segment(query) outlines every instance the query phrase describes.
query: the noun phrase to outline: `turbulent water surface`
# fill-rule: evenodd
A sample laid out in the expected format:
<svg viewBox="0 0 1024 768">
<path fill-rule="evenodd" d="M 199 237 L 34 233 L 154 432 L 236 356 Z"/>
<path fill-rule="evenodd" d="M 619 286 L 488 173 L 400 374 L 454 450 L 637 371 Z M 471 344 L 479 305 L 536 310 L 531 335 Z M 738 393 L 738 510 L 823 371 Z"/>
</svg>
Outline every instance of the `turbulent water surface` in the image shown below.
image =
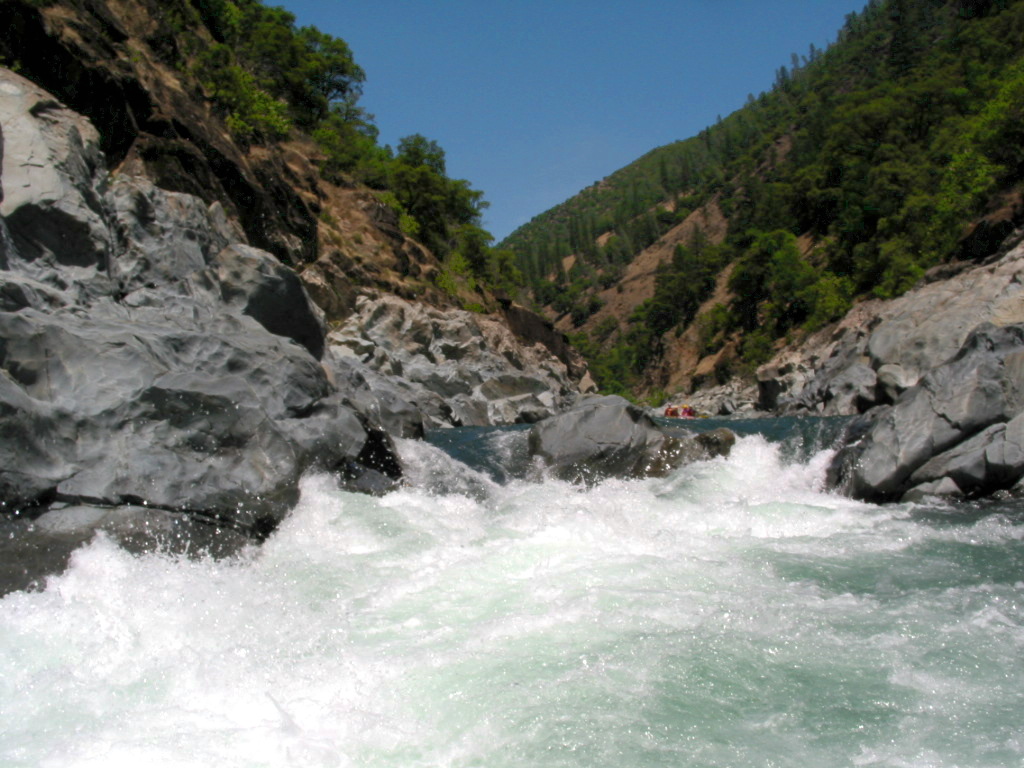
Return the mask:
<svg viewBox="0 0 1024 768">
<path fill-rule="evenodd" d="M 0 766 L 365 766 L 590 767 L 699 766 L 1020 766 L 1024 760 L 1024 515 L 1017 503 L 957 508 L 864 505 L 819 490 L 827 453 L 795 448 L 743 429 L 732 456 L 685 468 L 667 479 L 604 483 L 588 490 L 550 481 L 508 479 L 508 468 L 524 468 L 521 431 L 464 430 L 401 446 L 412 480 L 408 488 L 379 499 L 338 492 L 324 478 L 308 477 L 298 509 L 263 547 L 233 560 L 130 555 L 102 536 L 75 553 L 70 569 L 40 591 L 12 593 L 0 600 Z"/>
</svg>

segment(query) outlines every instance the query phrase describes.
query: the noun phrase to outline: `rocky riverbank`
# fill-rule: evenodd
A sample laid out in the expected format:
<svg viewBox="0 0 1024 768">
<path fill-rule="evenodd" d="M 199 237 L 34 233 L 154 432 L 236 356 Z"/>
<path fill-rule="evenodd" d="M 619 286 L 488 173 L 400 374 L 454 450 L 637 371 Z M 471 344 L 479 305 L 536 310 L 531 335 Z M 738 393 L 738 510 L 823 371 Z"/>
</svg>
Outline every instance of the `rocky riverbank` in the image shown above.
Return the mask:
<svg viewBox="0 0 1024 768">
<path fill-rule="evenodd" d="M 1024 476 L 1024 323 L 999 328 L 988 323 L 974 330 L 953 358 L 925 374 L 919 383 L 906 390 L 893 404 L 873 408 L 851 424 L 842 447 L 829 468 L 829 483 L 857 497 L 874 501 L 913 500 L 927 496 L 966 497 L 984 496 L 1015 486 Z"/>
<path fill-rule="evenodd" d="M 50 546 L 39 546 L 43 572 L 98 526 L 128 539 L 167 528 L 167 512 L 239 533 L 241 542 L 267 535 L 297 502 L 299 477 L 312 469 L 332 473 L 343 488 L 372 493 L 385 491 L 401 480 L 402 468 L 391 438 L 421 436 L 425 428 L 465 424 L 502 424 L 537 421 L 566 407 L 574 399 L 586 367 L 537 328 L 532 339 L 513 332 L 504 318 L 437 308 L 367 291 L 344 322 L 328 323 L 296 272 L 268 252 L 254 247 L 220 205 L 159 188 L 143 176 L 108 173 L 94 125 L 13 71 L 0 70 L 0 191 L 0 495 L 8 522 L 39 518 L 38 532 L 50 532 Z M 33 566 L 12 566 L 27 578 Z"/>
<path fill-rule="evenodd" d="M 946 264 L 936 268 L 914 289 L 897 299 L 863 301 L 840 321 L 785 349 L 757 371 L 756 387 L 732 382 L 685 396 L 686 402 L 704 414 L 856 416 L 829 471 L 829 483 L 849 494 L 878 502 L 926 497 L 975 498 L 1016 487 L 1024 476 L 1024 458 L 1018 420 L 1024 417 L 1024 378 L 1018 361 L 1020 337 L 1024 330 L 1024 231 L 1011 233 L 993 255 L 979 263 Z"/>
<path fill-rule="evenodd" d="M 206 516 L 252 532 L 271 528 L 296 501 L 299 476 L 317 465 L 341 472 L 353 485 L 384 488 L 401 474 L 384 430 L 346 402 L 323 367 L 325 323 L 295 273 L 267 252 L 248 246 L 217 205 L 208 206 L 193 196 L 161 190 L 143 177 L 107 175 L 93 125 L 26 80 L 6 71 L 0 74 L 3 135 L 0 326 L 0 430 L 0 491 L 8 509 L 40 509 L 56 503 L 137 504 Z"/>
<path fill-rule="evenodd" d="M 1024 411 L 1024 377 L 1018 360 L 1024 317 L 1024 233 L 1016 232 L 1006 239 L 996 253 L 982 262 L 938 266 L 913 290 L 892 301 L 871 300 L 857 305 L 842 321 L 809 337 L 803 344 L 784 351 L 758 371 L 758 409 L 777 414 L 863 415 L 853 423 L 830 470 L 830 483 L 855 496 L 876 501 L 920 498 L 924 495 L 958 498 L 983 496 L 1015 486 L 1024 476 L 1024 458 L 1020 454 L 1017 420 Z"/>
<path fill-rule="evenodd" d="M 786 349 L 758 371 L 758 408 L 773 413 L 811 413 L 825 415 L 854 415 L 878 405 L 892 404 L 905 391 L 920 382 L 927 373 L 953 358 L 973 331 L 987 322 L 998 327 L 1024 322 L 1024 231 L 1009 236 L 998 251 L 982 263 L 963 263 L 937 267 L 915 289 L 890 301 L 874 300 L 859 303 L 843 320 L 808 337 L 802 344 Z"/>
</svg>

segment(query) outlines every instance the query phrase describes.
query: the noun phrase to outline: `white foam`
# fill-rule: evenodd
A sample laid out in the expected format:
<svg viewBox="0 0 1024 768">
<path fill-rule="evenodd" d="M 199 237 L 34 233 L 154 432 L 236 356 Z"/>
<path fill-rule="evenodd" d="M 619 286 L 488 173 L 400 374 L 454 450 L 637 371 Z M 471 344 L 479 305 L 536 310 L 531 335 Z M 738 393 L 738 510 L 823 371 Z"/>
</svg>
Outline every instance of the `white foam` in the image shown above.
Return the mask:
<svg viewBox="0 0 1024 768">
<path fill-rule="evenodd" d="M 610 481 L 587 489 L 560 482 L 496 484 L 424 446 L 404 446 L 421 478 L 462 477 L 447 494 L 433 481 L 377 498 L 340 492 L 325 476 L 305 479 L 299 507 L 261 549 L 229 561 L 129 555 L 101 536 L 75 554 L 70 569 L 40 592 L 10 594 L 0 604 L 0 764 L 68 766 L 96 765 L 217 766 L 635 765 L 681 763 L 700 753 L 715 763 L 759 765 L 799 759 L 806 764 L 923 765 L 920 739 L 903 728 L 908 722 L 934 737 L 954 718 L 1024 696 L 1018 660 L 1024 637 L 1019 585 L 985 581 L 969 571 L 963 583 L 939 581 L 917 571 L 908 552 L 926 545 L 1019 547 L 1020 529 L 1008 518 L 982 520 L 970 526 L 931 526 L 913 520 L 906 507 L 877 508 L 825 493 L 820 482 L 824 459 L 793 465 L 761 438 L 743 438 L 731 456 L 685 467 L 664 480 Z M 982 741 L 1000 741 L 1003 755 L 1021 755 L 1011 743 L 1016 716 L 975 719 L 936 765 L 975 764 Z M 931 559 L 927 565 L 948 581 L 958 566 Z M 968 669 L 958 661 L 975 652 L 989 661 Z"/>
</svg>

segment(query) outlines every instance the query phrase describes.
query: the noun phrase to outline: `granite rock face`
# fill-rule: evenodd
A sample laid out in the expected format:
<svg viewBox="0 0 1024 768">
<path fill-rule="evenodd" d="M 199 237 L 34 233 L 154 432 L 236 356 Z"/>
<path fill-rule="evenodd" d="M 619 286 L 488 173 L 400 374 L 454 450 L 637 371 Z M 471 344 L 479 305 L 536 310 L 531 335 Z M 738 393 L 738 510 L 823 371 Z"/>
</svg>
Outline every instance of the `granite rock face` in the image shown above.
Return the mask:
<svg viewBox="0 0 1024 768">
<path fill-rule="evenodd" d="M 589 483 L 610 477 L 624 477 L 628 478 L 662 476 L 685 464 L 705 458 L 728 455 L 736 437 L 731 431 L 722 429 L 686 438 L 663 430 L 642 409 L 617 396 L 587 398 L 570 410 L 534 425 L 529 434 L 529 453 L 537 457 L 553 476 L 569 481 Z"/>
<path fill-rule="evenodd" d="M 192 194 L 168 191 L 139 176 L 107 174 L 97 132 L 89 122 L 25 79 L 0 69 L 0 112 L 2 160 L 0 219 L 0 501 L 7 510 L 32 514 L 84 507 L 181 512 L 259 537 L 272 529 L 297 501 L 299 477 L 313 468 L 333 473 L 347 489 L 374 493 L 389 490 L 403 473 L 390 437 L 418 437 L 435 427 L 536 422 L 572 404 L 581 374 L 561 336 L 546 328 L 530 328 L 526 311 L 519 311 L 520 335 L 497 318 L 376 295 L 353 298 L 352 314 L 328 336 L 323 312 L 311 300 L 299 276 L 270 253 L 248 244 L 242 230 L 218 202 L 208 205 Z M 539 340 L 524 343 L 526 329 Z"/>
<path fill-rule="evenodd" d="M 382 490 L 401 474 L 399 464 L 382 429 L 342 398 L 319 359 L 324 351 L 324 321 L 294 274 L 269 253 L 244 244 L 220 208 L 189 195 L 164 191 L 139 177 L 106 177 L 96 133 L 86 121 L 26 80 L 4 70 L 0 74 L 0 122 L 3 126 L 3 197 L 0 222 L 0 497 L 8 510 L 41 509 L 64 504 L 133 505 L 187 512 L 257 534 L 271 529 L 296 501 L 301 473 L 315 467 L 334 472 L 362 490 Z"/>
<path fill-rule="evenodd" d="M 354 314 L 341 328 L 328 334 L 328 362 L 338 378 L 349 381 L 349 396 L 364 409 L 381 413 L 381 421 L 397 436 L 416 436 L 429 427 L 530 424 L 562 410 L 574 402 L 578 387 L 567 365 L 557 358 L 541 342 L 526 346 L 507 326 L 496 319 L 463 310 L 443 310 L 389 296 L 359 298 Z"/>
<path fill-rule="evenodd" d="M 824 415 L 855 415 L 878 405 L 892 404 L 905 391 L 918 383 L 928 372 L 952 359 L 973 330 L 986 323 L 1001 326 L 1024 322 L 1024 232 L 1006 242 L 1004 253 L 981 265 L 964 265 L 958 274 L 936 274 L 932 280 L 891 301 L 872 300 L 857 305 L 840 323 L 811 335 L 803 345 L 789 349 L 758 370 L 760 409 L 777 413 L 812 413 Z"/>
<path fill-rule="evenodd" d="M 829 469 L 829 483 L 859 498 L 875 501 L 913 499 L 924 495 L 981 496 L 1015 485 L 1024 474 L 1024 323 L 1000 328 L 987 323 L 974 331 L 951 360 L 926 374 L 918 384 L 905 391 L 893 405 L 875 408 L 851 423 L 844 445 L 834 458 Z"/>
</svg>

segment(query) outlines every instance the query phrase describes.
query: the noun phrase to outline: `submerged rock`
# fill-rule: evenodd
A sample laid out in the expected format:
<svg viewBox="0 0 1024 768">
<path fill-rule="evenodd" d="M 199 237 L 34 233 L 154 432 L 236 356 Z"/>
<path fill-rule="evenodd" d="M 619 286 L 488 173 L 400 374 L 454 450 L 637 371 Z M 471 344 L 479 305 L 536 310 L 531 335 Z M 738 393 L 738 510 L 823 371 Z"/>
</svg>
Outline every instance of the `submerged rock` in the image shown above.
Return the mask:
<svg viewBox="0 0 1024 768">
<path fill-rule="evenodd" d="M 569 411 L 547 419 L 533 426 L 529 434 L 529 452 L 545 465 L 553 476 L 573 482 L 592 482 L 611 477 L 633 478 L 665 475 L 684 464 L 718 455 L 728 455 L 735 440 L 734 433 L 723 429 L 693 437 L 670 435 L 663 431 L 644 410 L 617 396 L 587 398 Z"/>
</svg>

